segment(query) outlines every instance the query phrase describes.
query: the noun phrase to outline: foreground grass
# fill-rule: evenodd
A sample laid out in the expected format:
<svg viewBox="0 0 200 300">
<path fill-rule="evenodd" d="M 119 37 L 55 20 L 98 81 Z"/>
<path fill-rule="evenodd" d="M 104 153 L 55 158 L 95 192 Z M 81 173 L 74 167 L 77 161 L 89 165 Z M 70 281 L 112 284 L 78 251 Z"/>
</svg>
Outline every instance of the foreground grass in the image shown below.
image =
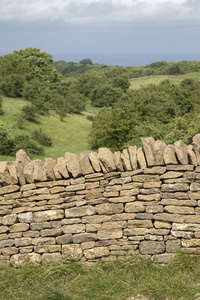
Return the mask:
<svg viewBox="0 0 200 300">
<path fill-rule="evenodd" d="M 26 121 L 22 130 L 17 127 L 18 114 L 20 113 L 21 108 L 27 104 L 27 101 L 20 99 L 16 99 L 4 97 L 3 100 L 3 108 L 4 114 L 0 117 L 0 121 L 6 124 L 6 127 L 9 129 L 11 136 L 15 136 L 19 134 L 26 134 L 30 135 L 36 129 L 40 128 L 47 134 L 52 138 L 53 143 L 52 147 L 45 148 L 45 154 L 42 156 L 33 157 L 33 159 L 39 158 L 43 159 L 46 157 L 50 157 L 54 159 L 64 156 L 65 152 L 72 152 L 78 154 L 82 152 L 89 153 L 90 149 L 87 142 L 89 133 L 91 129 L 92 122 L 88 118 L 88 116 L 92 116 L 97 113 L 98 109 L 92 107 L 88 104 L 86 108 L 86 111 L 81 114 L 76 114 L 68 115 L 62 123 L 59 117 L 54 111 L 50 111 L 49 115 L 45 116 L 38 116 L 38 122 L 36 123 Z M 0 160 L 15 160 L 15 157 L 4 156 L 0 156 Z"/>
<path fill-rule="evenodd" d="M 102 299 L 111 300 L 122 300 L 134 295 L 141 294 L 148 297 L 148 299 L 162 300 L 163 299 L 174 300 L 178 299 L 189 300 L 195 299 L 194 295 L 200 292 L 200 256 L 195 256 L 181 253 L 171 262 L 164 266 L 137 257 L 133 258 L 128 258 L 111 262 L 104 262 L 88 265 L 76 262 L 64 263 L 59 265 L 49 266 L 22 266 L 17 268 L 11 267 L 0 270 L 0 299 L 8 300 L 15 299 L 21 300 L 25 299 L 50 300 L 74 300 L 87 299 L 98 300 Z"/>
</svg>

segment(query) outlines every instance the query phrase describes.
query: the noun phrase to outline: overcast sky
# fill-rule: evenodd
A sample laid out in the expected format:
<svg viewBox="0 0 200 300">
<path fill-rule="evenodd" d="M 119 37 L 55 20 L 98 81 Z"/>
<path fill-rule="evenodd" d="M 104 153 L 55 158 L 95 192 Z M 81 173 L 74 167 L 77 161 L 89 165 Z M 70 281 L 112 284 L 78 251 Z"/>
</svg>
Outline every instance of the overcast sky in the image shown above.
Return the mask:
<svg viewBox="0 0 200 300">
<path fill-rule="evenodd" d="M 27 47 L 36 47 L 53 55 L 53 57 L 58 58 L 60 54 L 64 53 L 69 56 L 71 54 L 80 54 L 85 58 L 89 53 L 98 54 L 145 53 L 200 53 L 200 0 L 0 0 L 0 54 L 4 54 L 11 53 L 15 50 L 24 49 Z"/>
</svg>

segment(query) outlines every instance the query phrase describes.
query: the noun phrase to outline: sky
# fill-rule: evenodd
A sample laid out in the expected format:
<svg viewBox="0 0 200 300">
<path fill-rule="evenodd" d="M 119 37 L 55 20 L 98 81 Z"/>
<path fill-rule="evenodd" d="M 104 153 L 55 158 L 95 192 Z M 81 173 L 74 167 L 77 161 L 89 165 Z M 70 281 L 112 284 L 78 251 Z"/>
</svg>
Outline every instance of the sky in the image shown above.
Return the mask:
<svg viewBox="0 0 200 300">
<path fill-rule="evenodd" d="M 64 59 L 64 55 L 69 58 L 78 55 L 88 59 L 89 54 L 96 55 L 100 54 L 109 55 L 131 54 L 138 53 L 142 54 L 173 53 L 178 55 L 186 53 L 195 54 L 200 53 L 200 0 L 0 0 L 0 55 L 11 53 L 15 50 L 24 49 L 28 47 L 36 47 L 53 55 L 53 60 Z"/>
</svg>

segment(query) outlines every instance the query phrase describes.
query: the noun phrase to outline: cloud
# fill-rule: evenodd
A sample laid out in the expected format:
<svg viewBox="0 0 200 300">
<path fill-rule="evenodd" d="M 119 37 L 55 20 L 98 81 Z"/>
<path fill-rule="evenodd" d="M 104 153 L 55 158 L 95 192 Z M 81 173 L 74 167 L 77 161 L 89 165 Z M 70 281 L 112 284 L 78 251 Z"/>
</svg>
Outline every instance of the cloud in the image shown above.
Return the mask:
<svg viewBox="0 0 200 300">
<path fill-rule="evenodd" d="M 30 0 L 0 0 L 0 21 L 13 21 L 26 22 L 42 20 L 54 21 L 57 20 L 72 23 L 85 23 L 122 22 L 145 22 L 159 20 L 199 20 L 200 18 L 200 7 L 199 0 L 117 0 Z"/>
</svg>

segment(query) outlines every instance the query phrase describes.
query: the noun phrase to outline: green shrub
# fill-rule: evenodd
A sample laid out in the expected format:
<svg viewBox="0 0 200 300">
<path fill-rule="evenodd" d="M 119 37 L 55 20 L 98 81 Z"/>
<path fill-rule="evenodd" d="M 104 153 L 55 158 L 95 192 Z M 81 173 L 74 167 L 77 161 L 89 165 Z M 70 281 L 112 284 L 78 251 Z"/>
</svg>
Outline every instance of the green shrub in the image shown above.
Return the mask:
<svg viewBox="0 0 200 300">
<path fill-rule="evenodd" d="M 15 142 L 10 135 L 8 129 L 7 131 L 6 125 L 2 122 L 0 122 L 0 154 L 3 155 L 12 155 L 15 147 Z"/>
<path fill-rule="evenodd" d="M 41 128 L 34 130 L 32 134 L 32 138 L 39 143 L 44 146 L 51 147 L 52 145 L 52 138 L 45 133 Z"/>
<path fill-rule="evenodd" d="M 34 155 L 44 155 L 44 151 L 43 147 L 42 147 L 33 141 L 31 139 L 28 135 L 26 135 L 20 134 L 22 135 L 17 135 L 14 140 L 16 145 L 14 151 L 16 152 L 21 149 L 22 149 L 26 152 L 28 156 L 32 157 Z"/>
</svg>

